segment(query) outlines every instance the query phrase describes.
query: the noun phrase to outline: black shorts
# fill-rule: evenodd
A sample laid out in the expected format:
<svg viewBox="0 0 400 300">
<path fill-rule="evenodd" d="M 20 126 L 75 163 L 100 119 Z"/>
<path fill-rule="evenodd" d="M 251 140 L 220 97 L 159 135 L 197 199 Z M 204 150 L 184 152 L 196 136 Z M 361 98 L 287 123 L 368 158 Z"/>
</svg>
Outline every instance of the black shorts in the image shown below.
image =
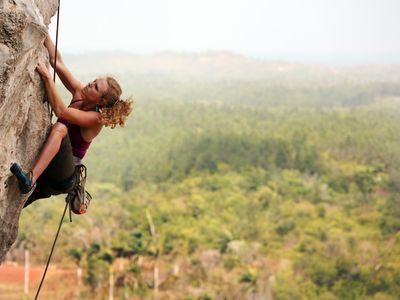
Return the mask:
<svg viewBox="0 0 400 300">
<path fill-rule="evenodd" d="M 39 199 L 52 197 L 50 196 L 67 193 L 73 189 L 76 185 L 75 166 L 73 161 L 72 148 L 68 133 L 62 140 L 59 151 L 39 178 L 38 178 L 35 189 L 26 202 L 24 207 Z"/>
</svg>

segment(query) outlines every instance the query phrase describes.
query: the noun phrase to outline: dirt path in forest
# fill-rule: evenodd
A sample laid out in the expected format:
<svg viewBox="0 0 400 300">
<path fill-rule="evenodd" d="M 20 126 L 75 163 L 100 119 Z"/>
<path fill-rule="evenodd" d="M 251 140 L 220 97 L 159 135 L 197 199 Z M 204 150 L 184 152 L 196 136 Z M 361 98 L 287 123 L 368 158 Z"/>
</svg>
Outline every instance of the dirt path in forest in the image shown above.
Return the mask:
<svg viewBox="0 0 400 300">
<path fill-rule="evenodd" d="M 15 263 L 6 263 L 0 266 L 0 300 L 19 300 L 23 294 L 24 288 L 24 267 Z M 44 292 L 43 294 L 53 293 L 55 291 L 59 290 L 60 287 L 64 287 L 76 284 L 75 279 L 75 270 L 71 269 L 62 269 L 55 266 L 50 266 L 47 272 L 46 279 L 42 289 Z M 44 271 L 44 266 L 30 266 L 29 277 L 29 292 L 31 298 L 34 292 L 35 294 Z"/>
<path fill-rule="evenodd" d="M 6 264 L 1 266 L 0 267 L 0 285 L 24 285 L 24 267 L 16 264 Z M 36 284 L 39 282 L 43 273 L 44 269 L 42 266 L 31 266 L 29 274 L 31 284 Z"/>
</svg>

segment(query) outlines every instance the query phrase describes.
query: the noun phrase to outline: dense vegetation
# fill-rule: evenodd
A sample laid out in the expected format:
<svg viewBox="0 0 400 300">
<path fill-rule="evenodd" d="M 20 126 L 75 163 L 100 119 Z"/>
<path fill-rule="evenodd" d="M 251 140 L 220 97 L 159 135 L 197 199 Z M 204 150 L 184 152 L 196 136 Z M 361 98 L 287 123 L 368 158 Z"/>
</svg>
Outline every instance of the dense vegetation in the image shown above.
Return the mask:
<svg viewBox="0 0 400 300">
<path fill-rule="evenodd" d="M 136 98 L 136 109 L 126 129 L 105 130 L 93 145 L 87 158 L 90 180 L 88 187 L 95 199 L 88 214 L 64 225 L 56 260 L 63 266 L 78 264 L 83 267 L 85 287 L 81 293 L 83 299 L 105 299 L 111 265 L 116 281 L 115 296 L 119 299 L 203 299 L 362 299 L 387 300 L 398 299 L 400 292 L 400 160 L 399 117 L 400 83 L 397 78 L 383 81 L 357 78 L 352 82 L 336 79 L 330 84 L 326 73 L 319 70 L 325 77 L 319 80 L 317 76 L 300 78 L 298 71 L 285 77 L 283 81 L 257 73 L 260 78 L 242 77 L 194 77 L 136 74 L 121 76 Z M 12 255 L 17 256 L 20 247 L 29 247 L 36 262 L 45 262 L 63 205 L 63 196 L 50 200 L 39 201 L 22 212 L 19 240 Z"/>
</svg>

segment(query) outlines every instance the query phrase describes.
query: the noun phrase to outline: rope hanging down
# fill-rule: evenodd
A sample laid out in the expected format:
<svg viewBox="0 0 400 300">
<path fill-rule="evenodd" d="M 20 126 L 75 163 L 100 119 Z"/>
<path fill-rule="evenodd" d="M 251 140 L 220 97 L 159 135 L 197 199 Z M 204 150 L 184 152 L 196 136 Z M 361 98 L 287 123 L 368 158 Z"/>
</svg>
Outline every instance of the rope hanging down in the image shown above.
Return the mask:
<svg viewBox="0 0 400 300">
<path fill-rule="evenodd" d="M 39 296 L 40 291 L 46 275 L 50 262 L 58 237 L 60 231 L 65 215 L 67 208 L 67 207 L 69 204 L 69 202 L 67 202 L 61 219 L 60 222 L 55 238 L 51 249 L 50 255 L 49 255 L 47 263 L 39 286 L 35 297 L 35 300 L 37 300 Z"/>
<path fill-rule="evenodd" d="M 56 72 L 58 48 L 58 43 L 59 27 L 60 9 L 60 0 L 58 0 L 57 19 L 56 32 L 55 47 L 54 62 L 53 77 L 53 81 L 55 84 L 56 76 Z M 53 111 L 48 101 L 48 108 L 50 112 L 50 121 L 52 120 L 53 112 Z"/>
<path fill-rule="evenodd" d="M 60 222 L 54 241 L 52 247 L 51 251 L 49 255 L 48 260 L 46 264 L 45 270 L 42 277 L 41 281 L 36 294 L 35 299 L 36 300 L 38 299 L 40 291 L 46 275 L 50 262 L 58 237 L 61 228 L 69 202 L 67 202 Z M 55 83 L 56 75 L 57 53 L 58 51 L 58 36 L 59 28 L 60 6 L 60 0 L 58 0 L 57 19 L 56 35 L 55 52 L 54 71 L 53 76 L 53 80 Z M 48 108 L 50 111 L 50 122 L 51 120 L 53 115 L 53 111 L 48 101 Z"/>
</svg>

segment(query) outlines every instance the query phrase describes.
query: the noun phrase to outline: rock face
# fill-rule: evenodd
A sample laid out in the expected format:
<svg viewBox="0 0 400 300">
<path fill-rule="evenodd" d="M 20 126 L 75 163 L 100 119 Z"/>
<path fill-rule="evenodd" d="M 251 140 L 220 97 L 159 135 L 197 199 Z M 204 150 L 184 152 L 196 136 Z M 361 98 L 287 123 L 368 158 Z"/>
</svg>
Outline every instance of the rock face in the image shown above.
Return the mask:
<svg viewBox="0 0 400 300">
<path fill-rule="evenodd" d="M 18 189 L 16 180 L 9 170 L 12 163 L 17 162 L 27 169 L 31 168 L 42 146 L 51 123 L 47 104 L 43 103 L 44 95 L 44 88 L 40 78 L 35 69 L 38 61 L 47 61 L 47 55 L 43 43 L 47 33 L 47 27 L 50 22 L 50 18 L 57 12 L 57 0 L 0 0 L 0 263 L 4 260 L 5 255 L 17 237 L 19 219 L 22 208 L 28 195 L 21 195 Z"/>
</svg>

